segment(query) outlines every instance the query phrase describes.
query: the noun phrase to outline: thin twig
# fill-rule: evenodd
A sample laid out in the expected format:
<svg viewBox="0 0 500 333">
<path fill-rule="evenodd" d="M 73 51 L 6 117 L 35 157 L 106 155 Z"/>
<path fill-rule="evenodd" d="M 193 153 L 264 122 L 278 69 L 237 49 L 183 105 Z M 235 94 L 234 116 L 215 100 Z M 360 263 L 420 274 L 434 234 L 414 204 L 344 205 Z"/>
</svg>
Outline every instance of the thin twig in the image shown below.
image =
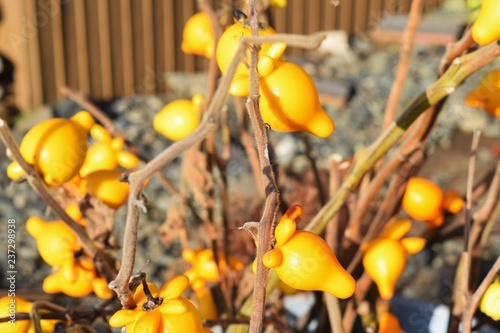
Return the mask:
<svg viewBox="0 0 500 333">
<path fill-rule="evenodd" d="M 500 160 L 499 158 L 494 176 L 490 184 L 486 198 L 486 199 L 482 207 L 474 213 L 473 217 L 474 221 L 479 221 L 479 223 L 483 223 L 488 220 L 491 214 L 498 203 L 500 195 Z"/>
<path fill-rule="evenodd" d="M 457 297 L 453 306 L 452 315 L 453 313 L 452 320 L 450 324 L 451 328 L 458 326 L 452 322 L 455 320 L 459 320 L 469 299 L 469 288 L 471 261 L 472 261 L 471 254 L 471 245 L 476 242 L 470 242 L 470 233 L 472 221 L 471 217 L 472 201 L 472 193 L 475 168 L 476 156 L 480 133 L 479 131 L 475 131 L 473 136 L 470 153 L 468 171 L 466 194 L 465 218 L 463 240 L 463 250 L 460 262 L 457 267 L 456 288 Z"/>
<path fill-rule="evenodd" d="M 473 294 L 469 299 L 463 313 L 462 329 L 462 333 L 471 333 L 472 320 L 475 312 L 482 297 L 486 290 L 492 282 L 500 270 L 500 258 L 499 256 L 484 279 Z"/>
<path fill-rule="evenodd" d="M 447 44 L 446 51 L 441 60 L 440 65 L 439 71 L 439 75 L 442 75 L 454 59 L 458 57 L 464 53 L 474 42 L 472 38 L 472 31 L 470 26 L 464 33 L 460 40 L 453 43 Z"/>
<path fill-rule="evenodd" d="M 419 25 L 423 2 L 422 0 L 415 0 L 411 2 L 411 6 L 409 14 L 408 23 L 403 34 L 402 45 L 400 52 L 399 64 L 397 72 L 391 88 L 384 115 L 383 130 L 385 130 L 394 120 L 400 97 L 408 71 L 410 63 L 412 50 L 417 29 Z"/>
</svg>

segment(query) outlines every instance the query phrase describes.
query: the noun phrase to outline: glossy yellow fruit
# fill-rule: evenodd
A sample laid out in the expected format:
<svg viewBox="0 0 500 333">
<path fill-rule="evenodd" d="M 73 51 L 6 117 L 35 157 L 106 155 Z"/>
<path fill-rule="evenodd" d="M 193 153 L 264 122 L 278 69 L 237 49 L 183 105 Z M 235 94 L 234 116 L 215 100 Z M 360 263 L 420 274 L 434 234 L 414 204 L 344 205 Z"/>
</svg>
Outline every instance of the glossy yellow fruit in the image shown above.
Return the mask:
<svg viewBox="0 0 500 333">
<path fill-rule="evenodd" d="M 47 120 L 35 126 L 27 132 L 22 141 L 19 148 L 21 154 L 26 161 L 34 166 L 42 175 L 45 182 L 50 185 L 59 185 L 73 178 L 78 172 L 84 161 L 87 150 L 87 133 L 89 129 L 89 125 L 93 124 L 93 120 L 89 113 L 85 111 L 81 111 L 70 119 L 56 118 Z M 20 170 L 16 162 L 12 162 L 7 171 L 8 176 L 13 179 L 19 176 Z"/>
<path fill-rule="evenodd" d="M 439 217 L 442 212 L 441 207 L 443 199 L 443 192 L 435 183 L 423 178 L 413 177 L 409 179 L 403 198 L 402 205 L 407 214 L 416 220 L 431 221 Z"/>
<path fill-rule="evenodd" d="M 500 116 L 500 70 L 498 69 L 490 72 L 485 75 L 480 82 L 477 88 L 467 94 L 465 101 L 469 107 L 476 107 L 481 108 L 493 116 L 499 118 Z"/>
<path fill-rule="evenodd" d="M 355 281 L 349 273 L 341 266 L 332 250 L 322 238 L 310 232 L 296 230 L 296 223 L 302 218 L 302 210 L 300 206 L 296 205 L 290 207 L 278 224 L 275 231 L 275 235 L 277 243 L 274 249 L 265 253 L 263 259 L 264 265 L 269 268 L 274 268 L 280 280 L 293 288 L 300 290 L 321 290 L 329 293 L 339 298 L 348 298 L 354 293 L 356 285 Z"/>
<path fill-rule="evenodd" d="M 130 187 L 128 183 L 119 181 L 119 177 L 122 175 L 122 171 L 112 170 L 99 170 L 87 175 L 84 179 L 87 193 L 99 199 L 113 209 L 117 209 L 126 202 L 130 191 Z"/>
<path fill-rule="evenodd" d="M 401 275 L 406 265 L 407 255 L 417 253 L 423 249 L 425 245 L 425 238 L 409 238 L 401 239 L 411 226 L 411 222 L 407 220 L 393 220 L 383 230 L 380 237 L 368 243 L 362 245 L 362 249 L 364 253 L 363 264 L 366 272 L 377 285 L 381 298 L 386 300 L 391 299 L 394 293 L 395 284 Z"/>
<path fill-rule="evenodd" d="M 30 217 L 25 224 L 28 232 L 37 242 L 37 247 L 41 257 L 45 262 L 51 266 L 64 267 L 62 266 L 73 267 L 75 253 L 81 250 L 81 245 L 79 242 L 78 238 L 72 229 L 66 225 L 65 221 L 59 220 L 48 222 L 38 217 Z"/>
<path fill-rule="evenodd" d="M 210 59 L 213 55 L 215 46 L 215 40 L 211 25 L 211 21 L 207 14 L 201 12 L 195 14 L 189 18 L 184 27 L 183 34 L 183 40 L 181 46 L 182 51 L 185 53 L 203 56 Z"/>
<path fill-rule="evenodd" d="M 159 289 L 153 283 L 147 283 L 153 297 L 159 297 L 162 301 L 160 305 L 149 311 L 143 311 L 142 306 L 147 300 L 142 284 L 137 288 L 134 295 L 134 299 L 137 305 L 136 309 L 125 309 L 117 311 L 109 320 L 109 324 L 113 327 L 119 327 L 126 326 L 126 333 L 161 333 L 188 332 L 195 333 L 210 332 L 203 329 L 201 316 L 195 306 L 188 300 L 180 296 L 189 284 L 189 279 L 185 276 L 178 276 Z"/>
<path fill-rule="evenodd" d="M 52 274 L 45 278 L 42 287 L 45 292 L 50 294 L 61 292 L 72 297 L 84 297 L 95 291 L 96 295 L 104 299 L 108 299 L 113 296 L 113 292 L 107 288 L 107 284 L 104 279 L 98 277 L 95 270 L 95 266 L 89 258 L 82 258 L 75 261 L 73 267 L 69 268 L 73 272 L 69 274 L 65 271 L 68 268 L 61 268 Z M 72 275 L 70 279 L 69 275 Z"/>
<path fill-rule="evenodd" d="M 281 61 L 276 63 L 273 70 L 268 76 L 261 78 L 259 84 L 261 97 L 260 102 L 260 106 L 262 117 L 265 123 L 269 125 L 271 129 L 284 132 L 305 131 L 320 137 L 328 137 L 334 130 L 334 122 L 322 108 L 320 104 L 317 90 L 312 79 L 301 67 L 290 62 Z"/>
<path fill-rule="evenodd" d="M 124 138 L 114 138 L 101 126 L 96 124 L 91 128 L 90 133 L 96 142 L 88 149 L 85 160 L 79 172 L 80 176 L 84 177 L 95 171 L 104 170 L 115 170 L 119 165 L 127 169 L 136 167 L 139 163 L 139 159 L 131 153 L 123 149 L 124 147 Z"/>
<path fill-rule="evenodd" d="M 474 41 L 480 45 L 485 45 L 493 42 L 500 39 L 500 2 L 497 0 L 482 0 L 482 2 L 480 10 L 479 15 L 473 25 L 472 30 L 472 37 Z"/>
<path fill-rule="evenodd" d="M 20 151 L 27 162 L 34 165 L 43 176 L 45 181 L 50 185 L 55 185 L 63 183 L 69 180 L 77 173 L 83 162 L 87 149 L 87 138 L 88 126 L 93 123 L 92 117 L 85 111 L 81 111 L 70 119 L 56 118 L 45 121 L 33 127 L 24 137 L 20 145 Z"/>
<path fill-rule="evenodd" d="M 496 279 L 486 290 L 481 300 L 480 305 L 480 310 L 487 315 L 496 321 L 500 320 L 500 280 Z"/>
<path fill-rule="evenodd" d="M 163 135 L 167 138 L 173 141 L 179 140 L 189 135 L 198 127 L 200 120 L 200 113 L 204 100 L 203 95 L 197 94 L 193 96 L 192 100 L 183 99 L 174 101 L 164 106 L 154 117 L 153 122 L 153 126 L 155 130 Z"/>
<path fill-rule="evenodd" d="M 263 120 L 271 129 L 284 132 L 305 131 L 320 137 L 328 137 L 334 130 L 334 123 L 320 105 L 318 93 L 313 80 L 301 67 L 290 62 L 280 61 L 283 53 L 286 48 L 286 44 L 282 43 L 263 44 L 259 55 L 258 70 L 260 75 L 259 88 L 261 97 L 260 102 L 260 108 Z M 243 36 L 251 36 L 251 31 L 245 23 L 237 22 L 224 32 L 218 45 L 217 52 L 217 60 L 222 72 L 224 73 L 238 45 L 239 39 Z M 241 62 L 236 71 L 229 90 L 230 94 L 237 96 L 247 97 L 249 93 L 249 76 L 248 68 Z M 275 34 L 275 31 L 268 27 L 258 31 L 263 36 Z"/>
<path fill-rule="evenodd" d="M 205 282 L 218 282 L 220 278 L 219 271 L 216 263 L 214 259 L 213 251 L 211 249 L 207 249 L 199 250 L 195 251 L 190 249 L 184 249 L 181 256 L 193 266 L 183 274 L 188 277 L 193 288 L 195 290 L 199 289 L 204 286 Z"/>
<path fill-rule="evenodd" d="M 242 37 L 251 37 L 251 31 L 247 22 L 236 22 L 225 30 L 220 39 L 217 46 L 216 55 L 218 65 L 222 73 L 225 74 L 228 67 L 238 48 L 239 42 Z M 265 56 L 269 57 L 276 61 L 280 60 L 287 45 L 283 43 L 263 43 L 259 52 L 259 59 Z M 250 58 L 250 51 L 247 50 L 245 61 L 240 62 L 235 73 L 235 78 L 242 75 L 248 77 L 249 70 L 245 64 Z M 267 36 L 276 34 L 276 31 L 269 26 L 263 24 L 260 30 L 259 28 L 259 36 Z"/>
</svg>

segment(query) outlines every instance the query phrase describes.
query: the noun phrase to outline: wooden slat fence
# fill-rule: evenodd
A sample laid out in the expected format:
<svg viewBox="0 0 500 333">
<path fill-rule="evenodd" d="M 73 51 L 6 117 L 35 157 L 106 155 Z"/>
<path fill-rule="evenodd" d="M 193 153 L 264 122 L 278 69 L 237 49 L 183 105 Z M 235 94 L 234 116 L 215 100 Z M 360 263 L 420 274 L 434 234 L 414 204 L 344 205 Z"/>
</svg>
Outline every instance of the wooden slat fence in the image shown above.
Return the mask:
<svg viewBox="0 0 500 333">
<path fill-rule="evenodd" d="M 26 111 L 45 103 L 53 102 L 59 99 L 58 87 L 64 85 L 80 90 L 95 100 L 106 100 L 135 93 L 151 94 L 166 90 L 161 73 L 176 71 L 192 72 L 206 69 L 207 63 L 205 59 L 183 54 L 180 48 L 183 24 L 197 9 L 195 0 L 0 0 L 5 18 L 0 26 L 0 51 L 16 63 L 16 94 L 19 106 Z M 289 0 L 285 9 L 273 8 L 270 13 L 273 26 L 280 32 L 303 33 L 307 34 L 322 30 L 342 29 L 351 34 L 362 33 L 376 28 L 381 16 L 408 12 L 410 0 Z M 243 4 L 244 0 L 209 0 L 217 9 L 231 9 Z M 425 10 L 433 10 L 444 0 L 426 0 Z"/>
</svg>

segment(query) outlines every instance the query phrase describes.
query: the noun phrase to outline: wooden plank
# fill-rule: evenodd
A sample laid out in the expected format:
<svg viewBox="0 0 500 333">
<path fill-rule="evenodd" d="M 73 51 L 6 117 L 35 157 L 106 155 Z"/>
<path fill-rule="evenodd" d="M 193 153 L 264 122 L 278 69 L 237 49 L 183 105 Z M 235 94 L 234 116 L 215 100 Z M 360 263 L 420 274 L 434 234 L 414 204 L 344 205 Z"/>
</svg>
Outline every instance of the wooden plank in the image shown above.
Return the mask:
<svg viewBox="0 0 500 333">
<path fill-rule="evenodd" d="M 330 1 L 322 1 L 322 8 L 321 12 L 323 16 L 323 21 L 322 30 L 330 30 L 337 29 L 338 27 L 339 22 L 338 18 L 339 6 Z"/>
<path fill-rule="evenodd" d="M 59 88 L 66 85 L 66 77 L 65 58 L 64 51 L 63 34 L 62 23 L 61 6 L 59 2 L 53 0 L 49 2 L 51 13 L 51 28 L 53 44 L 54 79 L 55 89 L 54 101 L 60 99 Z"/>
<path fill-rule="evenodd" d="M 381 17 L 381 13 L 383 9 L 383 0 L 371 0 L 370 3 L 368 15 L 367 20 L 367 25 L 366 29 L 368 33 L 371 32 L 375 30 L 379 24 L 379 18 Z"/>
<path fill-rule="evenodd" d="M 410 8 L 410 0 L 399 0 L 399 11 L 402 13 L 408 13 Z"/>
<path fill-rule="evenodd" d="M 121 45 L 121 49 L 123 60 L 123 68 L 121 69 L 123 73 L 123 86 L 124 94 L 129 95 L 133 94 L 135 85 L 134 66 L 134 60 L 132 36 L 133 36 L 132 21 L 132 17 L 130 0 L 120 0 L 120 12 L 119 12 L 121 23 L 121 33 L 120 37 Z"/>
<path fill-rule="evenodd" d="M 73 0 L 74 10 L 74 14 L 73 12 L 75 31 L 75 39 L 77 55 L 76 57 L 78 76 L 78 88 L 83 94 L 88 95 L 90 94 L 90 84 L 89 61 L 89 57 L 87 36 L 86 17 L 87 17 L 85 7 L 84 0 Z"/>
<path fill-rule="evenodd" d="M 305 23 L 304 20 L 304 0 L 295 0 L 293 6 L 286 6 L 291 8 L 291 15 L 289 15 L 287 25 L 287 31 L 296 34 L 300 34 L 304 32 Z M 303 51 L 301 49 L 294 47 L 289 47 L 287 52 L 290 54 L 299 54 Z"/>
<path fill-rule="evenodd" d="M 352 27 L 354 34 L 363 34 L 366 26 L 368 14 L 368 0 L 357 0 L 353 8 L 353 16 L 354 20 L 352 24 Z"/>
<path fill-rule="evenodd" d="M 37 35 L 38 31 L 36 24 L 35 9 L 35 4 L 33 0 L 26 1 L 18 1 L 0 0 L 0 6 L 2 6 L 3 18 L 0 32 L 0 52 L 12 62 L 14 66 L 14 89 L 16 105 L 21 109 L 21 112 L 28 112 L 34 107 L 42 104 L 42 90 L 40 60 Z"/>
<path fill-rule="evenodd" d="M 90 98 L 97 100 L 102 100 L 103 83 L 101 75 L 100 48 L 99 37 L 98 12 L 96 2 L 101 0 L 85 0 L 85 10 L 87 14 L 87 19 L 86 21 L 88 50 L 90 86 Z"/>
<path fill-rule="evenodd" d="M 319 31 L 322 24 L 322 20 L 323 18 L 321 14 L 320 4 L 320 0 L 310 0 L 308 5 L 306 5 L 305 18 L 306 16 L 306 27 L 305 34 L 311 34 Z"/>
<path fill-rule="evenodd" d="M 109 16 L 110 40 L 111 62 L 112 84 L 113 91 L 112 94 L 117 97 L 126 95 L 124 83 L 124 76 L 125 68 L 123 60 L 124 55 L 123 54 L 121 36 L 122 22 L 120 18 L 120 0 L 110 0 L 109 5 L 109 12 L 114 14 Z M 129 67 L 128 72 L 132 71 Z"/>
<path fill-rule="evenodd" d="M 70 87 L 74 89 L 79 89 L 78 74 L 78 63 L 77 59 L 79 56 L 77 49 L 76 35 L 75 18 L 75 2 L 72 1 L 62 5 L 62 14 L 64 18 L 63 25 L 64 33 L 63 37 L 64 37 L 65 64 L 66 66 L 66 84 Z"/>
<path fill-rule="evenodd" d="M 441 17 L 429 16 L 422 19 L 415 37 L 415 42 L 418 43 L 436 45 L 445 45 L 450 42 L 456 41 L 464 23 L 461 18 L 452 19 L 448 19 L 447 24 L 443 26 Z M 394 15 L 386 24 L 375 31 L 371 33 L 371 37 L 378 42 L 400 42 L 408 19 L 407 15 Z"/>
<path fill-rule="evenodd" d="M 55 69 L 53 58 L 54 58 L 53 38 L 51 26 L 50 8 L 50 4 L 49 0 L 38 0 L 36 7 L 37 14 L 33 17 L 36 19 L 36 24 L 38 27 L 38 36 L 40 48 L 40 58 L 41 58 L 43 98 L 44 103 L 48 102 L 52 102 L 56 100 L 57 90 L 56 92 Z"/>
<path fill-rule="evenodd" d="M 181 49 L 180 46 L 182 42 L 182 35 L 185 22 L 193 15 L 195 6 L 193 0 L 186 0 L 182 2 L 182 14 L 176 22 L 177 29 L 176 30 L 176 39 L 175 37 L 176 43 L 175 48 L 178 53 L 178 57 L 182 57 L 185 59 L 184 64 L 184 71 L 189 72 L 195 72 L 195 56 L 190 54 L 184 54 Z M 180 4 L 177 1 L 176 4 Z"/>
<path fill-rule="evenodd" d="M 98 31 L 99 29 L 98 37 L 99 49 L 100 73 L 102 85 L 101 98 L 104 100 L 110 100 L 113 96 L 113 90 L 111 58 L 110 37 L 109 5 L 109 0 L 98 0 L 96 4 L 97 6 L 97 13 Z"/>
<path fill-rule="evenodd" d="M 180 67 L 177 63 L 176 58 L 176 54 L 172 50 L 175 50 L 175 34 L 174 15 L 175 11 L 174 6 L 174 0 L 163 0 L 163 15 L 164 19 L 163 21 L 164 25 L 163 30 L 163 41 L 162 45 L 165 50 L 170 50 L 165 56 L 165 72 L 171 72 L 175 71 L 175 69 Z"/>
<path fill-rule="evenodd" d="M 142 16 L 142 35 L 143 41 L 144 63 L 144 72 L 143 82 L 145 90 L 145 93 L 154 93 L 156 90 L 156 73 L 154 51 L 154 46 L 153 7 L 152 0 L 142 0 L 141 2 L 142 6 L 141 10 Z"/>
<path fill-rule="evenodd" d="M 352 29 L 353 8 L 353 4 L 355 4 L 355 1 L 352 1 L 340 0 L 339 7 L 340 12 L 339 25 L 339 29 L 343 30 L 350 34 L 353 32 Z"/>
<path fill-rule="evenodd" d="M 141 2 L 132 0 L 131 4 L 132 12 L 132 27 L 133 25 L 132 34 L 133 46 L 134 62 L 133 66 L 134 72 L 134 92 L 141 94 L 144 92 L 143 79 L 145 75 L 145 68 L 144 64 L 145 62 L 143 48 L 144 47 L 142 29 L 142 9 Z"/>
<path fill-rule="evenodd" d="M 166 59 L 168 54 L 172 53 L 170 50 L 165 48 L 163 44 L 164 40 L 164 34 L 166 34 L 166 31 L 164 27 L 166 27 L 163 9 L 164 4 L 164 0 L 154 0 L 153 6 L 154 20 L 154 26 L 156 32 L 154 36 L 154 46 L 155 65 L 155 69 L 160 73 L 166 73 Z M 156 78 L 157 92 L 166 92 L 166 85 L 165 81 L 161 78 Z"/>
</svg>

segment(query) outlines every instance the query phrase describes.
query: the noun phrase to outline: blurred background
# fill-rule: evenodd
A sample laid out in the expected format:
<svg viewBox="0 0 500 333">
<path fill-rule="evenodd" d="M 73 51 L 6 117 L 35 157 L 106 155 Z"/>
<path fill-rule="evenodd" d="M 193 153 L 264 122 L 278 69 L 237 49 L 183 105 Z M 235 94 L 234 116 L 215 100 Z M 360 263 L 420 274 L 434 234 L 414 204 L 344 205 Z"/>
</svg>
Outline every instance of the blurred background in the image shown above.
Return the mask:
<svg viewBox="0 0 500 333">
<path fill-rule="evenodd" d="M 180 48 L 183 25 L 197 10 L 197 1 L 148 0 L 0 0 L 2 15 L 0 30 L 0 52 L 3 58 L 2 85 L 4 89 L 3 95 L 9 96 L 8 104 L 15 103 L 22 112 L 27 112 L 45 103 L 53 103 L 63 98 L 58 91 L 59 87 L 68 86 L 81 92 L 95 101 L 105 101 L 133 94 L 152 94 L 165 92 L 168 88 L 162 75 L 168 72 L 192 72 L 206 69 L 208 63 L 206 59 L 182 53 Z M 410 0 L 291 0 L 285 8 L 272 7 L 268 15 L 270 21 L 278 32 L 309 34 L 319 31 L 340 30 L 351 36 L 375 32 L 392 25 L 400 33 L 404 28 L 404 14 L 409 11 Z M 219 0 L 206 0 L 220 11 L 225 11 L 231 15 L 232 9 L 241 7 L 245 1 Z M 439 7 L 444 0 L 425 0 L 424 12 L 429 12 Z M 396 33 L 395 40 L 400 40 L 400 34 Z M 435 34 L 428 42 L 433 43 L 432 39 L 439 37 Z M 392 38 L 388 33 L 383 38 Z M 442 43 L 450 40 L 438 40 Z M 291 49 L 291 53 L 300 51 Z"/>
</svg>

